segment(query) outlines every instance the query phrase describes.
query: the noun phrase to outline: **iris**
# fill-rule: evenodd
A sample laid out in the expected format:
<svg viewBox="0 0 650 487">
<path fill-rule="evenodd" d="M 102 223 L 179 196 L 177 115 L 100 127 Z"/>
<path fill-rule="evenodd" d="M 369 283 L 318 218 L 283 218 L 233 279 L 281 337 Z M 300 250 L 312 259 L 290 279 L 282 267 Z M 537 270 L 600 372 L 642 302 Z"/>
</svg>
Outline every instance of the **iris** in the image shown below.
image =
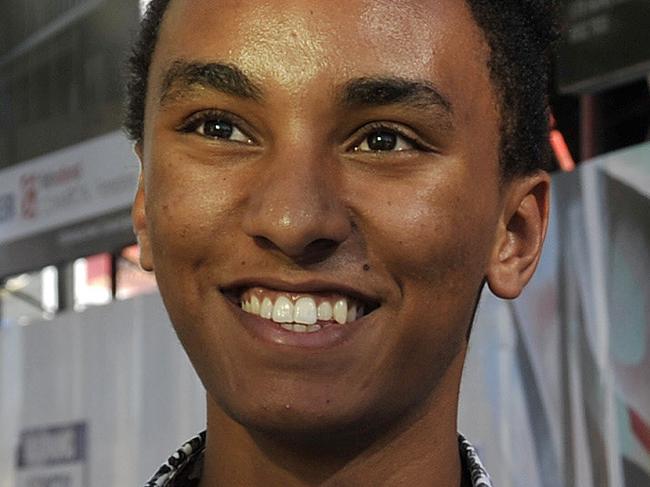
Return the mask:
<svg viewBox="0 0 650 487">
<path fill-rule="evenodd" d="M 384 131 L 382 132 L 375 132 L 369 135 L 367 139 L 368 146 L 370 150 L 375 151 L 390 151 L 395 149 L 397 145 L 397 135 L 393 133 Z"/>
<path fill-rule="evenodd" d="M 225 139 L 229 139 L 233 136 L 234 129 L 233 125 L 226 120 L 209 120 L 204 123 L 203 131 L 206 136 Z"/>
</svg>

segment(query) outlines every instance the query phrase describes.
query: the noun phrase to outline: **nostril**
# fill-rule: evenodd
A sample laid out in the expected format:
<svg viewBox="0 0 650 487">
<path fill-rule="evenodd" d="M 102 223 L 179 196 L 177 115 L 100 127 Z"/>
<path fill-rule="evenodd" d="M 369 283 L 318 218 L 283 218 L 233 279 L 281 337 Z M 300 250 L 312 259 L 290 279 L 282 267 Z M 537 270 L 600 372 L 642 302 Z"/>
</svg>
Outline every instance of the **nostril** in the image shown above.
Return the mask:
<svg viewBox="0 0 650 487">
<path fill-rule="evenodd" d="M 326 252 L 335 250 L 338 246 L 340 244 L 334 240 L 321 238 L 313 241 L 306 246 L 306 251 L 317 252 Z"/>
<path fill-rule="evenodd" d="M 313 263 L 320 262 L 327 259 L 329 257 L 336 251 L 340 243 L 334 240 L 328 239 L 317 239 L 308 244 L 305 249 L 302 256 L 300 256 L 299 260 L 304 263 Z"/>
<path fill-rule="evenodd" d="M 265 237 L 261 236 L 254 236 L 253 239 L 256 245 L 263 249 L 268 250 L 273 250 L 278 249 L 278 246 L 274 244 L 271 240 Z"/>
<path fill-rule="evenodd" d="M 293 259 L 296 263 L 303 264 L 311 264 L 320 262 L 325 260 L 335 252 L 339 245 L 336 240 L 323 238 L 314 240 L 310 242 L 305 246 L 298 247 L 298 246 L 291 247 L 287 245 L 281 246 L 277 244 L 272 240 L 263 236 L 255 236 L 253 239 L 257 246 L 262 249 L 284 254 Z"/>
</svg>

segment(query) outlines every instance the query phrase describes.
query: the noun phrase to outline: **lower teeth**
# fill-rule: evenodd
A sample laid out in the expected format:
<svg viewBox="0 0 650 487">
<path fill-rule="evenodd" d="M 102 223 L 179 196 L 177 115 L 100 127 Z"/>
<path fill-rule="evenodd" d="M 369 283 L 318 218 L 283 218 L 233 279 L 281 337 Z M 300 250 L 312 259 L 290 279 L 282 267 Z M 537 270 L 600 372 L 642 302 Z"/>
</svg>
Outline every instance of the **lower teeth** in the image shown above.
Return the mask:
<svg viewBox="0 0 650 487">
<path fill-rule="evenodd" d="M 291 324 L 282 324 L 281 327 L 286 330 L 298 333 L 313 333 L 321 330 L 323 326 L 319 325 L 313 325 Z"/>
</svg>

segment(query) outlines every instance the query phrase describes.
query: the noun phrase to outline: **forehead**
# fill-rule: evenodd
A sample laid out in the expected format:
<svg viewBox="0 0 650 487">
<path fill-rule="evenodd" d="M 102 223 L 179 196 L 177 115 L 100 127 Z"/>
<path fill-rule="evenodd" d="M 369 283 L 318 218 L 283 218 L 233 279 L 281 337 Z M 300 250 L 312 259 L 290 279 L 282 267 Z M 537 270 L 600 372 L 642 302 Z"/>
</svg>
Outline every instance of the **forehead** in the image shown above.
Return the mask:
<svg viewBox="0 0 650 487">
<path fill-rule="evenodd" d="M 465 3 L 457 0 L 345 0 L 266 0 L 172 0 L 165 16 L 152 65 L 152 77 L 160 76 L 169 63 L 176 59 L 218 60 L 236 65 L 246 74 L 297 93 L 312 83 L 343 83 L 349 78 L 372 75 L 393 75 L 405 78 L 425 78 L 453 88 L 473 86 L 480 91 L 490 88 L 487 67 L 487 46 Z"/>
</svg>

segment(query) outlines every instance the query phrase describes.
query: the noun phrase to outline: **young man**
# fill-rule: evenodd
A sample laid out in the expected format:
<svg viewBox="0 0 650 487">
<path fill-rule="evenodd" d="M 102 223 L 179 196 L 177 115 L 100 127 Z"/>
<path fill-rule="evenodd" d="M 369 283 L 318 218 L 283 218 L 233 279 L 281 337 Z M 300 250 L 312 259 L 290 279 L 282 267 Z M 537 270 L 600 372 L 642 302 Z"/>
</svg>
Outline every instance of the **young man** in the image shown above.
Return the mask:
<svg viewBox="0 0 650 487">
<path fill-rule="evenodd" d="M 473 315 L 485 282 L 498 297 L 515 298 L 530 278 L 539 259 L 548 216 L 546 54 L 553 33 L 549 1 L 405 0 L 153 0 L 131 62 L 130 104 L 127 125 L 143 167 L 133 210 L 134 227 L 142 250 L 141 266 L 154 271 L 173 325 L 207 391 L 208 431 L 182 447 L 147 485 L 201 486 L 490 486 L 490 482 L 471 446 L 456 431 L 459 386 Z"/>
</svg>

